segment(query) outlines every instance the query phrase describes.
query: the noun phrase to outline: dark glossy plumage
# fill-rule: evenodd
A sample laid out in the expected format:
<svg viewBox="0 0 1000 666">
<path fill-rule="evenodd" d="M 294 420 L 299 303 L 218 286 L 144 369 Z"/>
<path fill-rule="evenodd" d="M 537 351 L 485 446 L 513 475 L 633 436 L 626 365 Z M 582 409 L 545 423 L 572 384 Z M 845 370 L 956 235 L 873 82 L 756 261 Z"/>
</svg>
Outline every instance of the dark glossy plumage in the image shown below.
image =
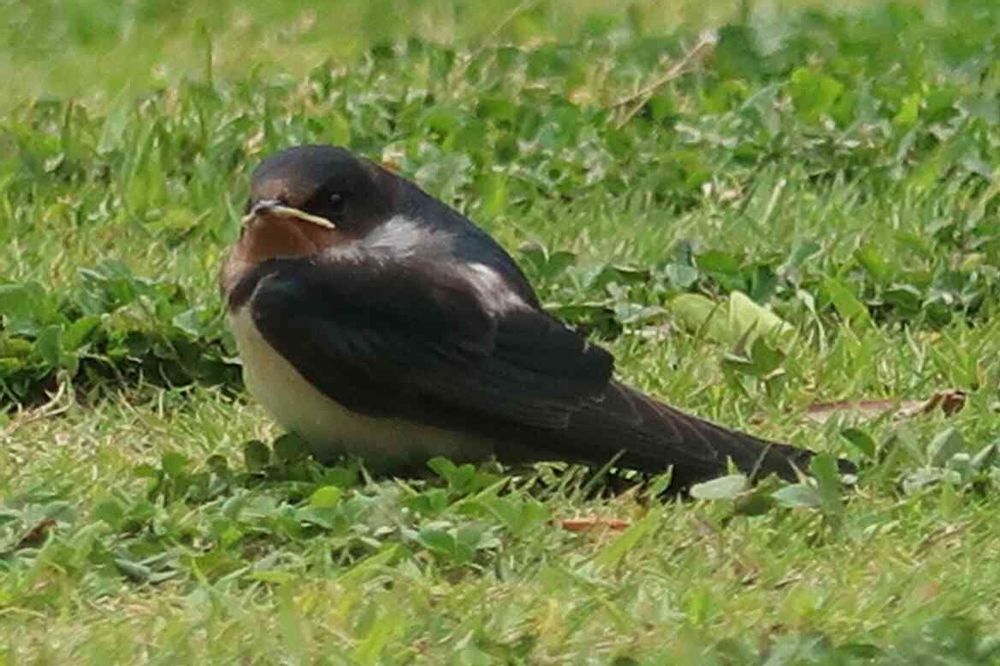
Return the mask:
<svg viewBox="0 0 1000 666">
<path fill-rule="evenodd" d="M 563 459 L 600 465 L 621 453 L 621 465 L 656 473 L 673 465 L 676 487 L 725 473 L 728 459 L 748 473 L 774 473 L 793 479 L 795 466 L 804 470 L 812 453 L 726 429 L 678 411 L 612 379 L 613 357 L 545 313 L 515 261 L 480 228 L 410 183 L 339 148 L 307 147 L 288 150 L 266 161 L 256 173 L 254 192 L 290 197 L 307 212 L 321 214 L 330 192 L 346 193 L 347 209 L 336 222 L 347 237 L 315 256 L 272 258 L 234 275 L 228 286 L 230 309 L 250 308 L 252 321 L 267 343 L 324 395 L 356 414 L 396 418 L 491 439 L 498 457 L 509 461 Z"/>
</svg>

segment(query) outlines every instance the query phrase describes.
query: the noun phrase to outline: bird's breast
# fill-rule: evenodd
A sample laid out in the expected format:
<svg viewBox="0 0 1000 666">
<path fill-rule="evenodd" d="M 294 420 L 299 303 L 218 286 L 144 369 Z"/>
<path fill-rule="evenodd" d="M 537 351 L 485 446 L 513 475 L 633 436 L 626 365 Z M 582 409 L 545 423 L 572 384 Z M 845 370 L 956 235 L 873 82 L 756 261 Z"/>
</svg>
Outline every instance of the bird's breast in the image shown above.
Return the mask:
<svg viewBox="0 0 1000 666">
<path fill-rule="evenodd" d="M 328 462 L 342 455 L 353 455 L 363 458 L 371 469 L 387 471 L 418 466 L 433 456 L 445 456 L 457 462 L 487 459 L 494 454 L 493 443 L 483 438 L 433 427 L 398 418 L 377 418 L 351 411 L 327 396 L 309 382 L 280 354 L 265 339 L 254 324 L 250 312 L 252 304 L 247 304 L 228 317 L 242 359 L 244 380 L 248 389 L 282 427 L 297 434 L 308 442 L 317 458 Z"/>
</svg>

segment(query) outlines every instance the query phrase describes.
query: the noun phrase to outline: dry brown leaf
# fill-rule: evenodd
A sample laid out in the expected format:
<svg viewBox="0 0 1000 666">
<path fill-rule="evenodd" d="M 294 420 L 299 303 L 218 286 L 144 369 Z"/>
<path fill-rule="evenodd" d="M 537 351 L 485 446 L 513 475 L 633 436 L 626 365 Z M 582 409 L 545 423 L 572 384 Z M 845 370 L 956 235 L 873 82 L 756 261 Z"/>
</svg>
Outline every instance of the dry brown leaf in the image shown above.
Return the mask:
<svg viewBox="0 0 1000 666">
<path fill-rule="evenodd" d="M 905 418 L 921 414 L 927 414 L 939 409 L 947 416 L 952 416 L 963 410 L 968 396 L 964 391 L 957 389 L 947 389 L 935 393 L 927 400 L 920 404 L 914 406 L 914 411 L 905 410 L 901 408 L 896 414 L 896 418 Z"/>
<path fill-rule="evenodd" d="M 843 414 L 869 419 L 891 412 L 894 419 L 900 420 L 931 413 L 940 409 L 947 416 L 952 416 L 963 410 L 968 395 L 960 389 L 946 389 L 936 392 L 926 400 L 901 400 L 887 399 L 852 401 L 848 400 L 814 404 L 807 409 L 805 418 L 820 424 L 827 422 L 833 416 Z"/>
<path fill-rule="evenodd" d="M 40 545 L 45 539 L 48 534 L 58 523 L 53 519 L 49 518 L 42 520 L 29 529 L 22 537 L 14 547 L 14 550 L 36 546 Z"/>
</svg>

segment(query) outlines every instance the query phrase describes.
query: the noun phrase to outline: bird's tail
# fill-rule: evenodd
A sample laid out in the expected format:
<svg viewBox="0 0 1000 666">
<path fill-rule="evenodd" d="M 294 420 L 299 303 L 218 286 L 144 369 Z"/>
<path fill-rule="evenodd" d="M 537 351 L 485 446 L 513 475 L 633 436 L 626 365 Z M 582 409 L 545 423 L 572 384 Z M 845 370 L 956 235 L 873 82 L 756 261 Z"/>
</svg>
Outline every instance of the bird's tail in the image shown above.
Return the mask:
<svg viewBox="0 0 1000 666">
<path fill-rule="evenodd" d="M 796 470 L 807 471 L 814 451 L 769 441 L 726 428 L 682 412 L 618 382 L 612 382 L 603 400 L 575 415 L 570 429 L 576 436 L 576 446 L 583 444 L 591 463 L 601 463 L 619 454 L 620 465 L 648 472 L 657 473 L 673 467 L 672 486 L 679 489 L 725 474 L 730 460 L 741 471 L 754 479 L 763 478 L 773 473 L 787 480 L 796 480 Z M 855 471 L 851 462 L 840 460 L 840 469 L 845 473 Z"/>
</svg>

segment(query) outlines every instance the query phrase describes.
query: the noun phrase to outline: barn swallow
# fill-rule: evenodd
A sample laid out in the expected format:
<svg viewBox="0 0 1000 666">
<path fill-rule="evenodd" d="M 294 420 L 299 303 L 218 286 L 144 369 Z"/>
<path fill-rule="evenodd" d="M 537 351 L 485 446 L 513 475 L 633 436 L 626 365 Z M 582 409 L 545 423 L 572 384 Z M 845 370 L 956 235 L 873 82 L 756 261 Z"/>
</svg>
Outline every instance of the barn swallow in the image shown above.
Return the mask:
<svg viewBox="0 0 1000 666">
<path fill-rule="evenodd" d="M 463 215 L 387 169 L 338 147 L 312 145 L 289 148 L 265 159 L 253 173 L 249 199 L 239 238 L 223 263 L 220 280 L 249 391 L 284 428 L 301 436 L 323 462 L 354 454 L 371 468 L 386 472 L 412 470 L 436 455 L 462 462 L 492 458 L 515 463 L 555 459 L 599 466 L 613 459 L 618 466 L 656 474 L 672 467 L 672 484 L 679 488 L 726 473 L 728 462 L 756 477 L 773 473 L 790 480 L 807 467 L 812 452 L 748 435 L 688 415 L 614 379 L 612 355 L 546 312 L 521 269 L 499 244 Z"/>
</svg>

